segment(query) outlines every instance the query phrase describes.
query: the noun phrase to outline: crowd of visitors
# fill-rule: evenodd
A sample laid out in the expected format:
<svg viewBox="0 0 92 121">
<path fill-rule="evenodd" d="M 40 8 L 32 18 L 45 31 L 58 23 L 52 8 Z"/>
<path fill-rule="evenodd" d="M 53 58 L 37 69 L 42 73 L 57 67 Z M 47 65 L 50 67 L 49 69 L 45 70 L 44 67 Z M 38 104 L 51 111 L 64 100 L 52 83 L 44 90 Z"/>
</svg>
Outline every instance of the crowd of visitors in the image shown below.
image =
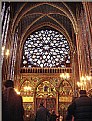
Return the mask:
<svg viewBox="0 0 92 121">
<path fill-rule="evenodd" d="M 73 99 L 73 100 L 69 106 L 67 110 L 67 112 L 66 119 L 64 120 L 62 116 L 60 115 L 56 115 L 55 111 L 53 110 L 51 114 L 48 109 L 44 107 L 44 103 L 42 102 L 41 101 L 38 111 L 37 109 L 35 116 L 34 114 L 30 114 L 30 121 L 88 121 L 92 121 L 92 98 L 88 97 L 86 91 L 87 90 L 80 90 L 80 97 L 78 98 Z M 24 121 L 24 111 L 22 97 L 15 92 L 14 87 L 14 82 L 11 80 L 7 80 L 4 84 L 4 90 L 2 94 L 2 121 Z"/>
</svg>

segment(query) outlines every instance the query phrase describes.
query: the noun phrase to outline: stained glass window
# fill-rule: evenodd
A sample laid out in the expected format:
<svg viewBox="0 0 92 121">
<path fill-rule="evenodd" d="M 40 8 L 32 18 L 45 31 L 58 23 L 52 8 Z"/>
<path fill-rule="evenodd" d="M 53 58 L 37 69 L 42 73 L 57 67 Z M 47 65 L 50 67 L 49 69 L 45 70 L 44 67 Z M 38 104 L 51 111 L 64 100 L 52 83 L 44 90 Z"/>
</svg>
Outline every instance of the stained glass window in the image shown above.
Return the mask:
<svg viewBox="0 0 92 121">
<path fill-rule="evenodd" d="M 46 30 L 48 29 L 44 30 L 37 31 L 30 35 L 25 42 L 24 45 L 23 51 L 22 64 L 23 67 L 40 67 L 42 68 L 47 67 L 65 67 L 65 65 L 70 63 L 70 51 L 69 44 L 67 40 L 64 35 L 56 31 L 52 30 Z"/>
</svg>

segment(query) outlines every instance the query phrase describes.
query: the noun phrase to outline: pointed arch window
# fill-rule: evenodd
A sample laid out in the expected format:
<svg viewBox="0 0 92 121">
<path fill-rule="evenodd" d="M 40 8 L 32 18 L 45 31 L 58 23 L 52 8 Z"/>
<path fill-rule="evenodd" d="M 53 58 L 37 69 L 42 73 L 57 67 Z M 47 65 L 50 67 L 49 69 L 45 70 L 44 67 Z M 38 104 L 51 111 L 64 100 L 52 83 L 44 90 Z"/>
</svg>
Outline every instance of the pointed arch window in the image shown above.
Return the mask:
<svg viewBox="0 0 92 121">
<path fill-rule="evenodd" d="M 28 37 L 25 42 L 23 48 L 22 65 L 22 67 L 42 67 L 40 68 L 49 67 L 64 67 L 67 65 L 65 64 L 70 64 L 70 49 L 69 44 L 67 40 L 64 35 L 56 31 L 51 30 L 47 30 L 48 29 L 44 30 L 40 30 L 35 32 Z"/>
</svg>

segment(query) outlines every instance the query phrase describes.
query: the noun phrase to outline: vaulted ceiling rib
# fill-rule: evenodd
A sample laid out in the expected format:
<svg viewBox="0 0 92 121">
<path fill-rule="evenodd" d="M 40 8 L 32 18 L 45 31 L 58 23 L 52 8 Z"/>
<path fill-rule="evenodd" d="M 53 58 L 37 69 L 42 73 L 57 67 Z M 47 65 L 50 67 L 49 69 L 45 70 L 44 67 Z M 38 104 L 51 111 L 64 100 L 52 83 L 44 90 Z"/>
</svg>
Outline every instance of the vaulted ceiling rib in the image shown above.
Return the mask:
<svg viewBox="0 0 92 121">
<path fill-rule="evenodd" d="M 28 32 L 34 31 L 30 29 L 33 28 L 35 28 L 37 25 L 40 26 L 40 23 L 43 27 L 45 22 L 46 24 L 46 26 L 50 26 L 51 24 L 57 26 L 57 28 L 62 29 L 60 30 L 64 30 L 62 31 L 67 33 L 66 34 L 70 36 L 71 40 L 72 40 L 72 33 L 75 34 L 76 28 L 77 27 L 76 24 L 76 15 L 74 14 L 74 10 L 72 11 L 70 7 L 69 9 L 68 3 L 60 2 L 37 2 L 39 3 L 33 2 L 24 3 L 26 2 L 22 3 L 21 4 L 21 8 L 19 5 L 19 12 L 17 8 L 17 13 L 14 17 L 13 21 L 13 25 L 12 26 L 13 32 L 17 29 L 15 28 L 19 26 L 19 32 L 21 36 L 21 39 L 19 40 L 23 41 L 21 40 L 26 37 L 26 34 L 28 37 Z M 73 41 L 71 41 L 73 45 L 75 44 L 74 39 Z M 46 23 L 50 23 L 49 25 Z M 16 9 L 15 12 L 16 14 Z M 16 4 L 18 4 L 17 2 Z M 35 29 L 34 30 L 35 32 Z"/>
</svg>

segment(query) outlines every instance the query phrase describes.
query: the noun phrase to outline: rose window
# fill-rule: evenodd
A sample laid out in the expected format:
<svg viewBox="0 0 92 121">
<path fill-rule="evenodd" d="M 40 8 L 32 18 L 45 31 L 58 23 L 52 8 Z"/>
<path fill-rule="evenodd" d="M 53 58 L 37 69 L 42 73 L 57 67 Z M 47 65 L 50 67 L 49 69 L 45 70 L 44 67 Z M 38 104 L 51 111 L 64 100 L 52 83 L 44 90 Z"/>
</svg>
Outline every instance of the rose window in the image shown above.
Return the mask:
<svg viewBox="0 0 92 121">
<path fill-rule="evenodd" d="M 26 40 L 24 44 L 23 51 L 22 66 L 25 67 L 42 67 L 40 68 L 49 67 L 65 67 L 65 65 L 70 63 L 70 51 L 69 44 L 67 40 L 64 35 L 56 31 L 50 30 L 40 30 L 42 31 L 38 31 L 30 35 Z"/>
</svg>

